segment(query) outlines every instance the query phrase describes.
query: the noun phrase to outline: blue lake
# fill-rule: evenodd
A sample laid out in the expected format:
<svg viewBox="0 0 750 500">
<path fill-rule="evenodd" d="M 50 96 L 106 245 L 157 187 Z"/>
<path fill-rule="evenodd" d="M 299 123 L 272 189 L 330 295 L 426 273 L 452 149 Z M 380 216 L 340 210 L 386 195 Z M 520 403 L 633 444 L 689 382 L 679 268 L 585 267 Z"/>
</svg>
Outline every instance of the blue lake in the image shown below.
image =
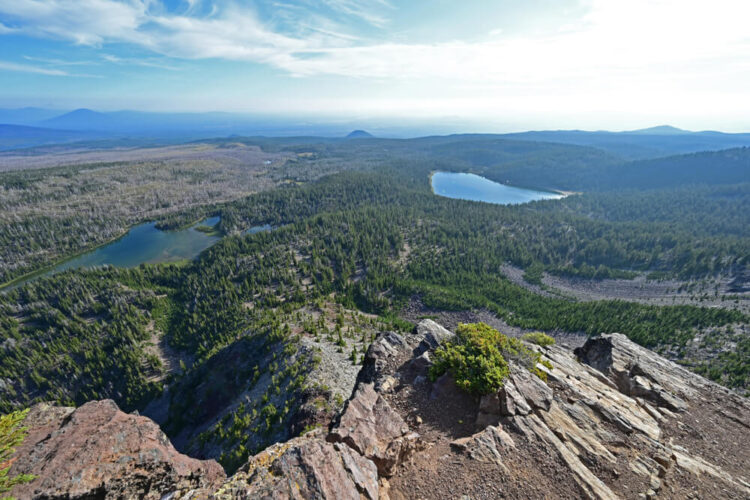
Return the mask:
<svg viewBox="0 0 750 500">
<path fill-rule="evenodd" d="M 64 262 L 54 268 L 53 272 L 58 272 L 66 269 L 110 265 L 118 267 L 135 267 L 142 263 L 161 263 L 174 262 L 195 257 L 201 252 L 221 239 L 220 236 L 208 234 L 195 228 L 199 226 L 215 226 L 219 221 L 219 217 L 212 217 L 186 229 L 174 231 L 161 231 L 155 227 L 155 222 L 148 223 L 133 227 L 125 236 L 111 243 Z"/>
<path fill-rule="evenodd" d="M 540 191 L 504 185 L 474 174 L 445 172 L 435 172 L 431 178 L 433 192 L 437 195 L 451 198 L 485 202 L 506 205 L 525 203 L 538 200 L 559 199 L 566 196 L 559 193 Z"/>
<path fill-rule="evenodd" d="M 117 240 L 91 251 L 69 259 L 51 268 L 37 272 L 9 286 L 9 290 L 39 277 L 51 275 L 68 269 L 93 267 L 107 265 L 119 267 L 135 267 L 143 263 L 169 263 L 194 258 L 204 250 L 220 240 L 221 236 L 198 230 L 200 226 L 212 227 L 219 223 L 220 217 L 211 217 L 186 229 L 171 231 L 161 231 L 155 227 L 155 222 L 142 224 L 131 228 L 127 234 Z"/>
</svg>

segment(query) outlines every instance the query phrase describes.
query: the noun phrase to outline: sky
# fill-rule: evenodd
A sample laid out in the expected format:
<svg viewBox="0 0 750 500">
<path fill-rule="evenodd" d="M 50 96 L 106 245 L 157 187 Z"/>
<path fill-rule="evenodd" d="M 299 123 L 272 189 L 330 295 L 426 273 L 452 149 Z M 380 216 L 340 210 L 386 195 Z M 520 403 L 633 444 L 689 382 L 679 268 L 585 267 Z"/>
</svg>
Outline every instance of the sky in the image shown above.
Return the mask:
<svg viewBox="0 0 750 500">
<path fill-rule="evenodd" d="M 388 120 L 446 120 L 480 132 L 567 128 L 623 130 L 665 124 L 696 130 L 750 131 L 750 1 L 741 0 L 283 0 L 0 0 L 0 107 L 90 108 L 100 110 L 193 111 L 224 111 L 338 119 L 364 117 Z"/>
</svg>

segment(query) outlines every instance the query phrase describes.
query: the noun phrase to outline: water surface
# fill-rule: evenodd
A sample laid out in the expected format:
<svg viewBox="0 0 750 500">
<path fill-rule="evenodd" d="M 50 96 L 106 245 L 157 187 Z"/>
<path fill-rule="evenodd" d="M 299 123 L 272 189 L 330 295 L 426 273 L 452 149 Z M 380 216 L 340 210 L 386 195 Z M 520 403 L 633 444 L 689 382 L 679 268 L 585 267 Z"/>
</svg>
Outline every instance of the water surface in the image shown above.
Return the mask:
<svg viewBox="0 0 750 500">
<path fill-rule="evenodd" d="M 506 205 L 526 203 L 531 201 L 563 198 L 564 194 L 515 187 L 498 183 L 474 174 L 446 172 L 435 172 L 431 178 L 433 192 L 437 195 L 451 198 L 485 202 Z"/>
<path fill-rule="evenodd" d="M 155 222 L 148 223 L 133 227 L 125 236 L 111 243 L 62 263 L 54 268 L 54 272 L 75 268 L 85 268 L 106 265 L 112 265 L 118 267 L 135 267 L 142 263 L 166 263 L 195 258 L 202 251 L 219 241 L 220 236 L 208 234 L 196 229 L 197 226 L 215 226 L 219 221 L 219 217 L 214 217 L 205 220 L 197 225 L 182 230 L 172 231 L 161 231 L 155 227 Z"/>
<path fill-rule="evenodd" d="M 161 231 L 155 227 L 155 222 L 145 223 L 131 228 L 126 235 L 110 243 L 67 260 L 48 269 L 37 272 L 7 287 L 11 289 L 43 276 L 48 276 L 68 269 L 87 268 L 108 265 L 126 268 L 135 267 L 143 263 L 149 264 L 174 262 L 194 258 L 204 250 L 220 240 L 221 236 L 215 233 L 208 233 L 198 230 L 199 226 L 212 227 L 219 223 L 220 217 L 211 217 L 188 228 L 174 231 Z"/>
</svg>

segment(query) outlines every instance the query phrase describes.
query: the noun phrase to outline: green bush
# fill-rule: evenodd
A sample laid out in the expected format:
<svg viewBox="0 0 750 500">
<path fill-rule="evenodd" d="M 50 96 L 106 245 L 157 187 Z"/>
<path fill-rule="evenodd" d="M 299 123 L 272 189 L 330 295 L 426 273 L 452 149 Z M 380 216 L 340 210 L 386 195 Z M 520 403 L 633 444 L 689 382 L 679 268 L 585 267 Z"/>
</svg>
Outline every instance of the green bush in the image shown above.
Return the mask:
<svg viewBox="0 0 750 500">
<path fill-rule="evenodd" d="M 505 335 L 483 323 L 459 324 L 455 338 L 435 351 L 435 361 L 429 373 L 432 382 L 448 371 L 453 377 L 458 387 L 470 393 L 479 395 L 492 393 L 500 389 L 509 374 L 508 360 L 519 364 L 546 381 L 546 374 L 537 368 L 536 364 L 541 362 L 541 355 L 523 345 L 520 340 Z M 550 364 L 544 361 L 545 366 L 552 368 Z"/>
<path fill-rule="evenodd" d="M 22 425 L 29 410 L 13 412 L 9 414 L 0 416 L 0 495 L 9 491 L 17 484 L 28 483 L 36 477 L 28 474 L 23 474 L 12 477 L 9 476 L 9 471 L 13 461 L 12 456 L 16 447 L 22 443 L 27 434 L 27 428 Z"/>
<path fill-rule="evenodd" d="M 533 332 L 525 334 L 520 338 L 525 341 L 536 344 L 542 347 L 553 345 L 555 342 L 554 338 L 544 333 L 540 332 Z"/>
</svg>

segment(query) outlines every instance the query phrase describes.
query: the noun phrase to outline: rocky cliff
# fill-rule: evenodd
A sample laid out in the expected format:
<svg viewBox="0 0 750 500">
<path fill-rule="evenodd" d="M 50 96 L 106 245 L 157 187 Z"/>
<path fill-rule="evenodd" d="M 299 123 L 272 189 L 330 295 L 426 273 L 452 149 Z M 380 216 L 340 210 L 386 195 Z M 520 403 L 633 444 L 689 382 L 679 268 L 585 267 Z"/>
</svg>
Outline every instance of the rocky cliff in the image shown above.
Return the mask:
<svg viewBox="0 0 750 500">
<path fill-rule="evenodd" d="M 144 417 L 123 414 L 110 402 L 92 402 L 76 410 L 37 404 L 29 414 L 30 435 L 18 452 L 11 473 L 28 472 L 38 475 L 38 479 L 13 491 L 20 498 L 328 498 L 332 499 L 481 498 L 750 498 L 750 452 L 746 447 L 750 423 L 750 402 L 636 345 L 620 334 L 600 335 L 573 352 L 554 345 L 537 349 L 553 368 L 539 367 L 547 372 L 547 383 L 518 367 L 511 366 L 509 378 L 498 392 L 478 399 L 459 391 L 447 375 L 430 384 L 426 376 L 433 350 L 453 334 L 428 319 L 408 335 L 383 332 L 370 347 L 351 398 L 329 429 L 321 429 L 270 447 L 249 460 L 235 475 L 227 479 L 214 461 L 201 462 L 176 453 L 157 426 Z"/>
</svg>

